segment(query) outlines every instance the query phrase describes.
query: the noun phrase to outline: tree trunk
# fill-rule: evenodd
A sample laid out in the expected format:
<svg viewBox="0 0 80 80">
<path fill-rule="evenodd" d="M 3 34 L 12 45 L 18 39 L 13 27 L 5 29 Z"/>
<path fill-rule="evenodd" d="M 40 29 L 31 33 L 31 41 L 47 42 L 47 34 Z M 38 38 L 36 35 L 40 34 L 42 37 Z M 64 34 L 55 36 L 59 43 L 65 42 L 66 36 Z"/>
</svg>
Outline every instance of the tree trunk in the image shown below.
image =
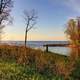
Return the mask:
<svg viewBox="0 0 80 80">
<path fill-rule="evenodd" d="M 26 28 L 25 37 L 25 48 L 27 44 L 27 30 Z"/>
<path fill-rule="evenodd" d="M 25 48 L 27 44 L 27 35 L 28 31 L 29 23 L 30 20 L 28 18 L 28 22 L 26 27 L 25 36 Z"/>
</svg>

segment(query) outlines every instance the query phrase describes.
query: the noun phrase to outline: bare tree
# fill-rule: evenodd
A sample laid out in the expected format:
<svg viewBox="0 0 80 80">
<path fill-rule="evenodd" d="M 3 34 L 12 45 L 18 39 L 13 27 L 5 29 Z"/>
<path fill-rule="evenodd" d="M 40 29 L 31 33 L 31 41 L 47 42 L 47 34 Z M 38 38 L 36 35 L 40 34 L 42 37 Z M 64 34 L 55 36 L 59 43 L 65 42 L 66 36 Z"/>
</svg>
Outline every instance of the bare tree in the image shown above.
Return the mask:
<svg viewBox="0 0 80 80">
<path fill-rule="evenodd" d="M 5 26 L 7 24 L 10 22 L 13 22 L 11 20 L 11 16 L 10 15 L 11 9 L 13 6 L 13 1 L 11 0 L 0 0 L 0 35 L 1 37 L 2 30 Z"/>
<path fill-rule="evenodd" d="M 24 17 L 26 26 L 25 37 L 25 47 L 27 43 L 27 39 L 28 31 L 29 31 L 33 28 L 36 23 L 37 15 L 36 16 L 36 11 L 34 9 L 30 11 L 24 11 Z"/>
</svg>

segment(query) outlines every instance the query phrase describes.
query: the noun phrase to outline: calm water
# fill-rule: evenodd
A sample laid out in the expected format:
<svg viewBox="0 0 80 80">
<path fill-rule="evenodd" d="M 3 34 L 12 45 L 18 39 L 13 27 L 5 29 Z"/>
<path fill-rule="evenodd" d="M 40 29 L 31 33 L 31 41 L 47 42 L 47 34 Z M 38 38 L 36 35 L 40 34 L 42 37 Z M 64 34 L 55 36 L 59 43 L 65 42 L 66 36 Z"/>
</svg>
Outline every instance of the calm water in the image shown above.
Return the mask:
<svg viewBox="0 0 80 80">
<path fill-rule="evenodd" d="M 45 47 L 42 46 L 45 44 L 62 44 L 66 43 L 67 44 L 69 42 L 65 41 L 28 41 L 28 43 L 27 43 L 29 47 L 37 49 L 45 50 Z M 49 47 L 49 51 L 61 54 L 65 55 L 69 55 L 70 51 L 70 49 L 66 47 Z M 24 45 L 24 41 L 6 41 L 2 43 L 7 43 L 11 45 L 15 45 L 13 44 L 18 45 Z"/>
</svg>

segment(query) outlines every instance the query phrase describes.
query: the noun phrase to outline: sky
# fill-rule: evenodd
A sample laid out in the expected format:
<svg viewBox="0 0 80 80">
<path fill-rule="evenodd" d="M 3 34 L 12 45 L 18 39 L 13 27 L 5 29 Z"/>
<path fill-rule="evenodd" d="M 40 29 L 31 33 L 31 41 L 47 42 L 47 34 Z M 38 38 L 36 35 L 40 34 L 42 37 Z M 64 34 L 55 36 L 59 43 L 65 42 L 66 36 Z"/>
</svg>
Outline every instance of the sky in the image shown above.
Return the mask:
<svg viewBox="0 0 80 80">
<path fill-rule="evenodd" d="M 40 40 L 38 41 L 42 40 L 46 41 L 51 40 L 49 41 L 58 40 L 67 40 L 66 35 L 64 33 L 67 27 L 66 26 L 67 23 L 69 19 L 78 17 L 79 15 L 80 17 L 80 0 L 14 0 L 14 7 L 12 9 L 11 15 L 13 18 L 13 23 L 12 25 L 8 25 L 4 28 L 3 33 L 4 33 L 3 36 L 3 40 L 20 40 L 20 41 L 24 40 L 25 32 L 25 28 L 26 28 L 23 16 L 24 16 L 23 12 L 24 10 L 29 11 L 33 9 L 35 9 L 37 13 L 38 19 L 37 18 L 37 23 L 34 27 L 34 28 L 29 31 L 28 34 L 28 40 L 35 41 Z"/>
</svg>

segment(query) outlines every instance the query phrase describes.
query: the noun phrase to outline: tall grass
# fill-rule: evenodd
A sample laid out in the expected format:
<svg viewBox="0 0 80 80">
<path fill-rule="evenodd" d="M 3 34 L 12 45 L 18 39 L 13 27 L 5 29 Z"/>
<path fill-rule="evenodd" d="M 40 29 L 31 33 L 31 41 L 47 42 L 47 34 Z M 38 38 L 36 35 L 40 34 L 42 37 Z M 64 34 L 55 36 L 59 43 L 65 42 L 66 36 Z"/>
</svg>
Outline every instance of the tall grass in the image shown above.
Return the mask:
<svg viewBox="0 0 80 80">
<path fill-rule="evenodd" d="M 9 45 L 0 45 L 0 59 L 6 62 L 10 62 L 11 64 L 14 63 L 19 65 L 23 65 L 24 67 L 22 68 L 26 68 L 27 74 L 25 75 L 31 74 L 28 76 L 32 75 L 33 76 L 28 78 L 32 78 L 29 80 L 32 80 L 33 77 L 33 80 L 42 80 L 47 79 L 45 80 L 49 79 L 47 80 L 53 80 L 51 79 L 58 77 L 56 76 L 60 76 L 58 74 L 59 70 L 56 70 L 60 67 L 57 67 L 57 62 L 61 61 L 65 61 L 66 62 L 68 60 L 66 56 L 59 55 L 54 53 L 55 54 L 51 53 L 47 53 L 38 49 L 39 50 L 32 49 L 28 47 L 25 48 L 25 46 L 17 46 L 13 45 L 15 46 Z M 62 73 L 61 76 L 64 76 Z M 37 79 L 40 78 L 42 79 Z M 5 64 L 4 66 L 6 66 Z M 39 75 L 36 75 L 37 74 Z"/>
<path fill-rule="evenodd" d="M 43 80 L 47 79 L 45 80 L 63 80 L 67 79 L 70 80 L 71 76 L 72 76 L 71 74 L 75 72 L 71 72 L 74 70 L 74 67 L 71 60 L 66 56 L 61 55 L 54 53 L 47 53 L 38 49 L 37 50 L 29 48 L 29 47 L 20 46 L 4 45 L 0 45 L 0 73 L 2 76 L 0 77 L 4 79 L 2 80 L 5 80 L 5 78 L 8 78 L 8 80 L 11 79 L 12 76 L 13 80 L 17 79 L 18 80 Z"/>
</svg>

